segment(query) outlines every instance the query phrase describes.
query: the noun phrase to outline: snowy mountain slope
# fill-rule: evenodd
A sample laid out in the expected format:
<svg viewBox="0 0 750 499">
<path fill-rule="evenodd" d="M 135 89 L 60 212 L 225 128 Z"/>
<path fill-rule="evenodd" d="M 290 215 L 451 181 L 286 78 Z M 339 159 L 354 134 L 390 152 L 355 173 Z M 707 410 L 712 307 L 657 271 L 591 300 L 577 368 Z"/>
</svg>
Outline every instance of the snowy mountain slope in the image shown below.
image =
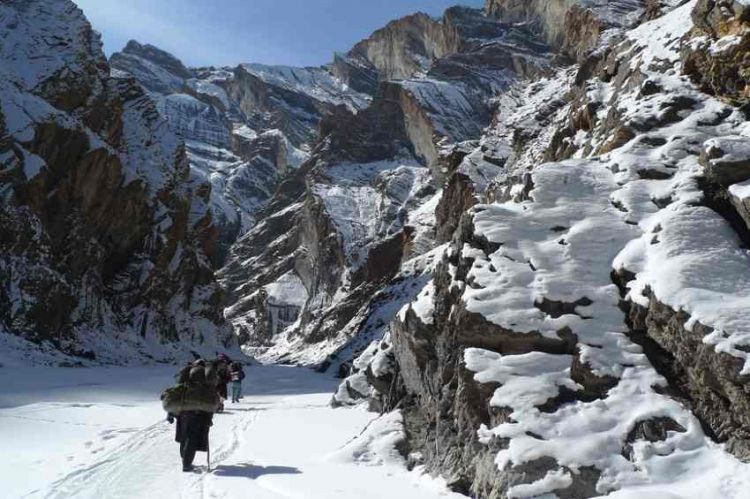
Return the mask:
<svg viewBox="0 0 750 499">
<path fill-rule="evenodd" d="M 2 148 L 0 223 L 0 334 L 13 334 L 89 360 L 116 362 L 174 359 L 192 349 L 215 350 L 231 344 L 232 339 L 222 317 L 218 290 L 208 261 L 213 252 L 211 216 L 206 209 L 207 187 L 190 173 L 181 144 L 159 116 L 151 101 L 133 81 L 111 78 L 98 36 L 72 2 L 37 1 L 4 3 L 0 8 L 0 141 Z"/>
<path fill-rule="evenodd" d="M 235 73 L 242 69 L 189 69 L 173 56 L 155 47 L 131 41 L 122 51 L 112 55 L 111 64 L 115 75 L 132 75 L 146 89 L 170 127 L 185 143 L 191 168 L 196 176 L 211 184 L 210 208 L 219 232 L 219 247 L 217 263 L 223 262 L 230 245 L 255 223 L 256 213 L 269 199 L 281 178 L 306 159 L 306 153 L 294 146 L 284 133 L 244 114 L 243 107 L 247 105 L 231 98 L 241 85 L 236 84 Z M 312 134 L 317 124 L 313 118 L 306 126 L 306 133 Z M 247 110 L 253 116 L 264 113 L 260 109 Z M 311 82 L 313 92 L 319 82 Z"/>
<path fill-rule="evenodd" d="M 429 271 L 419 259 L 437 246 L 435 210 L 441 195 L 438 188 L 451 167 L 451 144 L 476 135 L 490 122 L 491 96 L 518 77 L 548 70 L 550 57 L 546 44 L 524 29 L 501 24 L 473 9 L 455 8 L 428 29 L 420 16 L 405 18 L 357 46 L 358 52 L 373 43 L 389 54 L 405 39 L 421 39 L 438 29 L 457 35 L 458 52 L 425 64 L 426 71 L 404 80 L 383 81 L 369 108 L 353 113 L 340 106 L 334 115 L 321 121 L 321 140 L 305 167 L 282 186 L 257 226 L 235 244 L 228 262 L 219 275 L 233 303 L 226 313 L 256 354 L 267 360 L 283 360 L 323 366 L 348 360 L 352 350 L 350 342 L 360 345 L 385 333 L 384 328 L 404 301 L 413 298 L 424 283 L 423 274 Z M 268 287 L 293 274 L 303 285 L 294 302 L 283 304 L 269 302 Z M 403 280 L 415 289 L 407 292 L 394 283 Z M 343 352 L 338 360 L 326 358 L 339 350 Z M 418 267 L 405 273 L 401 272 L 413 263 Z M 389 306 L 381 306 L 390 296 L 393 300 Z M 286 319 L 277 320 L 280 310 Z"/>
<path fill-rule="evenodd" d="M 225 312 L 246 350 L 264 360 L 310 365 L 344 378 L 333 397 L 333 406 L 367 404 L 385 416 L 322 461 L 398 462 L 445 476 L 451 491 L 473 497 L 745 498 L 750 446 L 748 291 L 750 280 L 750 126 L 747 113 L 746 37 L 750 23 L 745 1 L 488 1 L 485 11 L 454 7 L 438 20 L 416 15 L 390 24 L 323 69 L 243 65 L 236 69 L 189 69 L 153 47 L 130 44 L 111 75 L 91 28 L 72 6 L 38 0 L 3 4 L 0 93 L 0 194 L 1 327 L 22 336 L 2 335 L 0 362 L 74 362 L 77 354 L 112 361 L 152 358 L 171 360 L 190 351 L 213 353 L 227 337 L 218 314 L 222 301 L 209 264 L 215 236 L 210 211 L 249 220 L 218 276 L 231 301 Z M 323 401 L 318 394 L 277 400 L 256 432 L 247 429 L 256 420 L 238 417 L 229 432 L 258 439 L 275 461 L 289 456 L 271 433 L 297 416 L 339 421 L 350 434 L 350 412 L 297 406 Z M 292 463 L 304 476 L 259 480 L 257 494 L 329 496 L 336 473 L 356 472 L 299 458 Z M 127 443 L 58 482 L 62 490 L 96 494 L 109 479 L 128 485 L 117 465 L 143 472 Z M 255 453 L 231 435 L 218 452 L 236 474 Z M 240 494 L 235 486 L 214 475 L 179 486 L 186 493 Z M 352 494 L 368 494 L 373 480 L 384 480 L 402 494 L 403 474 L 388 466 L 394 482 L 364 471 Z M 148 428 L 139 432 L 158 453 L 167 447 L 168 434 Z M 160 468 L 151 483 L 174 491 L 172 471 Z M 295 425 L 290 438 L 309 444 L 315 428 Z"/>
<path fill-rule="evenodd" d="M 607 40 L 578 66 L 560 68 L 555 76 L 510 91 L 498 97 L 498 114 L 473 153 L 467 155 L 444 191 L 452 202 L 474 195 L 482 200 L 460 218 L 451 243 L 425 291 L 399 313 L 375 356 L 367 349 L 335 398 L 341 404 L 367 396 L 379 407 L 400 407 L 413 448 L 419 449 L 428 468 L 446 475 L 453 489 L 479 497 L 598 497 L 745 497 L 733 477 L 746 473 L 747 437 L 745 299 L 748 275 L 745 205 L 747 118 L 742 109 L 730 106 L 737 94 L 730 90 L 724 102 L 699 91 L 683 74 L 682 55 L 699 47 L 692 21 L 706 3 L 691 1 Z M 490 184 L 475 169 L 488 162 L 498 168 Z"/>
</svg>

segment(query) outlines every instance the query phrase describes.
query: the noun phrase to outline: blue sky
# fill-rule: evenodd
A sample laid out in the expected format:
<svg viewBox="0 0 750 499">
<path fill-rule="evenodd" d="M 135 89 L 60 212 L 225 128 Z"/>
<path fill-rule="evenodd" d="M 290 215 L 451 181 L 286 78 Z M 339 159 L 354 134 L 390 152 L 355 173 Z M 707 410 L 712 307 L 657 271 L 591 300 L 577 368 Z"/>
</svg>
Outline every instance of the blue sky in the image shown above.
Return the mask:
<svg viewBox="0 0 750 499">
<path fill-rule="evenodd" d="M 478 7 L 483 5 L 483 0 L 124 0 L 74 0 L 84 11 L 96 29 L 102 33 L 107 55 L 121 49 L 129 39 L 156 45 L 172 53 L 189 65 L 230 65 L 242 62 L 257 62 L 294 65 L 317 65 L 330 61 L 334 51 L 344 51 L 376 29 L 393 19 L 418 11 L 438 16 L 448 7 L 457 3 Z"/>
</svg>

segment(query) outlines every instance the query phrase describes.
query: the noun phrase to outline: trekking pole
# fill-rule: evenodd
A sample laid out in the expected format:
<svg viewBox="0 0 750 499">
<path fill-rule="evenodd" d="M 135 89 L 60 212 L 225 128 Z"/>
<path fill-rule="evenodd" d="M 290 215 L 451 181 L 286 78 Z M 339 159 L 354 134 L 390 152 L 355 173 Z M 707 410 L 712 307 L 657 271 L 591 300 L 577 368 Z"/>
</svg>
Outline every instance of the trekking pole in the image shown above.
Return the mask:
<svg viewBox="0 0 750 499">
<path fill-rule="evenodd" d="M 210 443 L 207 447 L 207 462 L 208 472 L 211 472 L 210 452 Z"/>
</svg>

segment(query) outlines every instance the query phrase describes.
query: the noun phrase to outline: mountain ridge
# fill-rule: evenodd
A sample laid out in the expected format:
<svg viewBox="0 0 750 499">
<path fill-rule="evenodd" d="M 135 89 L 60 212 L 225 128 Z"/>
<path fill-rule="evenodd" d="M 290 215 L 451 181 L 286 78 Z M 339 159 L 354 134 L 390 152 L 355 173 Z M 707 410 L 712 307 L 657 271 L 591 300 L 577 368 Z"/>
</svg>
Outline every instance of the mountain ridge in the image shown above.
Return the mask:
<svg viewBox="0 0 750 499">
<path fill-rule="evenodd" d="M 214 250 L 211 214 L 204 207 L 207 188 L 190 173 L 182 145 L 163 123 L 148 97 L 134 80 L 111 78 L 98 36 L 72 2 L 6 2 L 2 7 L 2 127 L 3 159 L 2 182 L 2 286 L 0 290 L 1 329 L 54 350 L 91 360 L 116 363 L 161 360 L 190 356 L 190 350 L 229 349 L 234 342 L 220 311 L 221 294 L 208 261 Z"/>
<path fill-rule="evenodd" d="M 0 261 L 2 326 L 26 337 L 73 356 L 89 355 L 84 330 L 55 343 L 54 333 L 73 316 L 108 331 L 98 312 L 120 306 L 124 330 L 113 337 L 162 360 L 234 346 L 224 319 L 232 325 L 244 352 L 264 361 L 309 366 L 343 379 L 331 402 L 338 407 L 366 404 L 374 411 L 394 414 L 404 435 L 398 446 L 408 466 L 444 476 L 451 490 L 471 497 L 691 497 L 721 493 L 742 497 L 731 482 L 750 458 L 748 375 L 750 371 L 750 258 L 750 139 L 747 48 L 750 19 L 746 1 L 566 0 L 488 0 L 484 10 L 453 8 L 438 21 L 418 14 L 393 22 L 321 69 L 242 65 L 235 68 L 186 68 L 173 57 L 140 43 L 114 57 L 112 76 L 89 25 L 70 6 L 36 0 L 28 7 L 17 1 L 2 5 L 12 43 L 0 44 L 0 59 L 14 70 L 0 81 L 0 157 L 4 158 L 0 231 L 11 235 Z M 55 286 L 49 269 L 80 296 L 79 302 L 32 323 L 34 299 Z M 177 335 L 138 340 L 145 297 L 154 298 L 156 318 L 167 320 L 177 305 Z M 70 38 L 51 58 L 39 58 L 47 28 Z M 212 336 L 201 339 L 189 335 L 192 323 L 202 324 Z M 99 281 L 110 292 L 100 300 Z"/>
</svg>

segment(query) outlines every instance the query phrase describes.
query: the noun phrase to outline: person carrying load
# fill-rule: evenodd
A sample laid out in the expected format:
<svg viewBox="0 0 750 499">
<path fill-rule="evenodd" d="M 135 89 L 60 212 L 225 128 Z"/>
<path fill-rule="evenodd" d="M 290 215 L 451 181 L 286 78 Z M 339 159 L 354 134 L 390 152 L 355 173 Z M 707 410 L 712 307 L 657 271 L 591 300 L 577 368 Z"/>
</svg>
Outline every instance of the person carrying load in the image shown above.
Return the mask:
<svg viewBox="0 0 750 499">
<path fill-rule="evenodd" d="M 181 375 L 179 384 L 164 391 L 161 396 L 162 405 L 167 414 L 167 419 L 171 425 L 176 419 L 175 438 L 176 442 L 180 443 L 180 453 L 183 471 L 188 472 L 193 470 L 193 462 L 196 452 L 204 452 L 209 453 L 209 431 L 212 424 L 213 414 L 217 412 L 221 403 L 216 387 L 216 377 L 211 375 L 214 367 L 202 360 L 197 360 L 193 364 L 186 378 Z M 210 470 L 210 453 L 208 459 Z"/>
</svg>

